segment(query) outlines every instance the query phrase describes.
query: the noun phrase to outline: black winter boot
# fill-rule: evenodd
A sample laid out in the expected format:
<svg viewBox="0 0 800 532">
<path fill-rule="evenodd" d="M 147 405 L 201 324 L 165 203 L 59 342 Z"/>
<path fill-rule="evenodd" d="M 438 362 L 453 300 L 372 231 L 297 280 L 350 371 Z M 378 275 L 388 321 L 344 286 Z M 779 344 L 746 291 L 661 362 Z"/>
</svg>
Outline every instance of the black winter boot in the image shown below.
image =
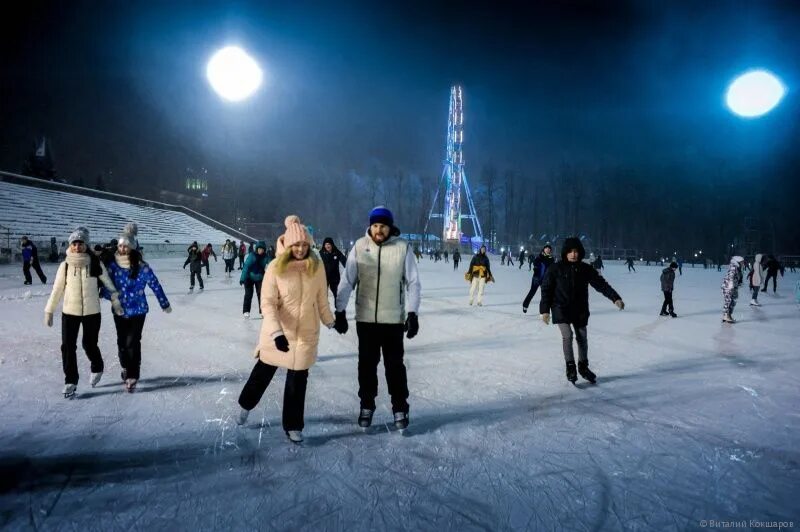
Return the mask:
<svg viewBox="0 0 800 532">
<path fill-rule="evenodd" d="M 573 383 L 577 382 L 577 377 L 576 366 L 574 362 L 566 362 L 566 375 L 568 380 Z"/>
<path fill-rule="evenodd" d="M 578 362 L 578 371 L 581 377 L 593 384 L 597 383 L 596 382 L 596 375 L 590 370 L 588 366 L 588 362 Z"/>
</svg>

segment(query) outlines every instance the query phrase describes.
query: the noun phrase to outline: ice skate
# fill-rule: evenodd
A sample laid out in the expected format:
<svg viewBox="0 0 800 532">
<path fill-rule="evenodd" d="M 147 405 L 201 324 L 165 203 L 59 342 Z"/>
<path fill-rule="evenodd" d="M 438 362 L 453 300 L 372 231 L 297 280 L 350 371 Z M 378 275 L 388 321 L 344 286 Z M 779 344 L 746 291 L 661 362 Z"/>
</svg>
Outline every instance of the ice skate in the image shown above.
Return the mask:
<svg viewBox="0 0 800 532">
<path fill-rule="evenodd" d="M 77 387 L 75 384 L 67 384 L 64 386 L 63 395 L 64 393 L 64 398 L 71 399 L 75 396 L 75 392 Z"/>
<path fill-rule="evenodd" d="M 659 315 L 663 317 L 666 316 L 670 316 L 668 315 L 670 314 L 665 311 L 661 311 Z"/>
<path fill-rule="evenodd" d="M 96 373 L 91 373 L 90 378 L 90 383 L 92 387 L 95 387 L 100 381 L 104 372 L 101 371 Z"/>
<path fill-rule="evenodd" d="M 249 414 L 250 411 L 246 409 L 242 408 L 241 409 L 236 419 L 236 423 L 239 425 L 244 425 L 246 422 L 248 418 Z"/>
<path fill-rule="evenodd" d="M 757 300 L 753 299 L 750 301 L 750 305 L 753 306 L 761 306 L 759 302 Z"/>
<path fill-rule="evenodd" d="M 247 320 L 250 319 L 250 312 L 244 312 L 243 315 L 243 319 Z"/>
<path fill-rule="evenodd" d="M 401 431 L 405 430 L 409 424 L 409 417 L 407 412 L 394 412 L 394 424 L 397 429 Z"/>
<path fill-rule="evenodd" d="M 575 383 L 577 380 L 577 375 L 576 366 L 574 362 L 566 362 L 566 377 L 571 383 Z"/>
<path fill-rule="evenodd" d="M 125 384 L 126 389 L 129 393 L 133 393 L 136 387 L 137 381 L 137 379 L 130 378 L 126 379 Z"/>
<path fill-rule="evenodd" d="M 295 444 L 299 444 L 303 442 L 303 438 L 302 431 L 298 430 L 290 430 L 286 432 L 287 436 L 290 441 Z"/>
<path fill-rule="evenodd" d="M 736 321 L 729 313 L 725 313 L 722 318 L 722 322 L 727 323 L 736 323 Z"/>
<path fill-rule="evenodd" d="M 676 313 L 673 311 L 674 312 L 670 312 L 669 315 L 670 316 L 673 318 L 677 318 L 678 317 Z"/>
<path fill-rule="evenodd" d="M 588 366 L 588 362 L 578 362 L 578 371 L 581 377 L 593 384 L 597 383 L 596 382 L 596 375 L 590 370 Z"/>
<path fill-rule="evenodd" d="M 374 409 L 370 409 L 362 408 L 359 415 L 358 420 L 358 425 L 362 428 L 367 428 L 371 425 L 374 413 Z"/>
</svg>

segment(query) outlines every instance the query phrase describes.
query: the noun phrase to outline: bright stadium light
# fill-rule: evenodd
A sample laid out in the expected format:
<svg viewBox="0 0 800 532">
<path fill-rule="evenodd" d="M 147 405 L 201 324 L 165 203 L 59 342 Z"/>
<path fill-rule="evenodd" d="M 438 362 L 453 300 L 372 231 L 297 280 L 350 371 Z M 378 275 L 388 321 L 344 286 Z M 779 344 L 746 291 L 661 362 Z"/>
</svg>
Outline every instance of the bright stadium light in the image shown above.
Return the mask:
<svg viewBox="0 0 800 532">
<path fill-rule="evenodd" d="M 209 82 L 214 90 L 224 99 L 235 102 L 242 101 L 254 93 L 262 83 L 263 73 L 256 61 L 240 48 L 233 46 L 228 46 L 215 53 L 207 64 L 206 74 Z"/>
<path fill-rule="evenodd" d="M 786 93 L 786 88 L 776 76 L 765 70 L 752 70 L 738 77 L 730 84 L 726 96 L 726 103 L 730 110 L 741 117 L 752 118 L 761 116 L 769 112 L 779 103 Z"/>
</svg>

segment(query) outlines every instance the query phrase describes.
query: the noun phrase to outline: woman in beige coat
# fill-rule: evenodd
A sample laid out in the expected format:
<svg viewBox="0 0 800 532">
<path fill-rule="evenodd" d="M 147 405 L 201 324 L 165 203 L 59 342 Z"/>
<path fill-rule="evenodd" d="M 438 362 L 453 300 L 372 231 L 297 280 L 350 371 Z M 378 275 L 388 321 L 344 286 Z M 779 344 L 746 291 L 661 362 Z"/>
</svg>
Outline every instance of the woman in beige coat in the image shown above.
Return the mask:
<svg viewBox="0 0 800 532">
<path fill-rule="evenodd" d="M 316 361 L 319 338 L 320 321 L 330 329 L 335 321 L 328 304 L 326 277 L 319 256 L 309 248 L 313 241 L 297 216 L 288 216 L 285 222 L 287 232 L 279 238 L 277 246 L 279 256 L 268 265 L 262 285 L 261 309 L 264 317 L 259 340 L 255 353 L 258 360 L 239 397 L 239 404 L 242 409 L 237 421 L 240 425 L 245 423 L 250 412 L 259 402 L 278 367 L 287 368 L 287 374 L 285 386 L 282 425 L 289 439 L 295 443 L 303 442 L 302 431 L 304 427 L 304 407 L 308 370 Z"/>
<path fill-rule="evenodd" d="M 98 383 L 103 373 L 104 363 L 98 345 L 98 339 L 101 321 L 101 312 L 98 281 L 102 283 L 111 295 L 112 305 L 115 314 L 122 315 L 123 310 L 118 297 L 118 292 L 99 259 L 92 252 L 88 251 L 89 230 L 79 226 L 69 237 L 69 247 L 66 254 L 66 259 L 59 266 L 50 296 L 45 308 L 45 324 L 50 328 L 53 323 L 53 315 L 63 296 L 62 320 L 62 363 L 65 377 L 64 397 L 73 398 L 79 378 L 77 363 L 77 339 L 79 328 L 83 328 L 82 346 L 91 363 L 91 373 L 90 382 L 93 387 Z"/>
</svg>

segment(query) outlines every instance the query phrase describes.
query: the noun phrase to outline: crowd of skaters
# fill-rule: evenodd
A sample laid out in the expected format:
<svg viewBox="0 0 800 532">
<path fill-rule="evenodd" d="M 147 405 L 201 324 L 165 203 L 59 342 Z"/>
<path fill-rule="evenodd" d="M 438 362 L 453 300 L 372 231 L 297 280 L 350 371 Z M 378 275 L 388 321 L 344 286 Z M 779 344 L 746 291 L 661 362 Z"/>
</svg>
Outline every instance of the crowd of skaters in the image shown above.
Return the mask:
<svg viewBox="0 0 800 532">
<path fill-rule="evenodd" d="M 249 244 L 227 240 L 221 250 L 226 277 L 231 279 L 238 256 L 243 299 L 243 318 L 249 319 L 254 295 L 263 321 L 254 353 L 257 360 L 239 396 L 238 424 L 246 423 L 250 411 L 257 405 L 278 368 L 286 368 L 282 426 L 291 442 L 303 441 L 305 392 L 310 368 L 317 358 L 320 324 L 344 334 L 350 330 L 345 308 L 356 286 L 355 321 L 358 340 L 358 396 L 361 403 L 356 423 L 363 428 L 371 426 L 378 386 L 377 368 L 382 357 L 396 427 L 403 431 L 409 424 L 408 384 L 404 358 L 404 338 L 413 339 L 419 331 L 418 311 L 422 292 L 417 265 L 423 253 L 400 236 L 391 211 L 381 205 L 370 212 L 367 232 L 343 254 L 329 237 L 318 251 L 306 226 L 294 214 L 285 219 L 285 233 L 278 238 L 275 248 L 260 240 Z M 64 397 L 73 398 L 78 383 L 77 338 L 83 328 L 82 346 L 91 364 L 90 383 L 94 387 L 103 376 L 104 364 L 98 345 L 101 298 L 111 301 L 122 378 L 126 391 L 133 392 L 140 377 L 142 332 L 148 311 L 144 288 L 152 289 L 162 310 L 169 313 L 172 308 L 153 270 L 143 259 L 135 224 L 127 224 L 116 242 L 89 250 L 90 232 L 82 226 L 71 233 L 45 309 L 45 323 L 52 327 L 54 313 L 62 301 L 62 364 L 65 377 Z M 567 379 L 576 383 L 578 375 L 595 384 L 597 377 L 589 367 L 587 329 L 589 317 L 588 286 L 600 292 L 620 310 L 626 308 L 621 296 L 601 277 L 602 261 L 599 256 L 590 264 L 585 262 L 586 252 L 579 238 L 566 238 L 558 262 L 549 243 L 535 256 L 522 250 L 516 258 L 520 269 L 527 259 L 532 282 L 521 306 L 525 314 L 536 292 L 540 290 L 539 317 L 546 324 L 554 323 L 560 332 Z M 783 268 L 773 256 L 757 255 L 751 266 L 740 256 L 733 256 L 723 279 L 723 322 L 734 323 L 733 313 L 746 270 L 753 306 L 758 306 L 758 296 L 773 280 L 773 293 Z M 469 305 L 482 306 L 486 285 L 495 281 L 486 247 L 482 245 L 470 260 L 464 277 L 469 284 Z M 188 248 L 184 268 L 190 267 L 190 293 L 198 283 L 201 291 L 204 287 L 202 269 L 210 276 L 210 258 L 218 259 L 211 242 L 202 248 L 194 241 Z M 661 272 L 660 285 L 664 296 L 660 316 L 676 317 L 672 295 L 679 264 L 674 261 Z M 22 239 L 25 284 L 31 283 L 31 268 L 46 283 L 33 242 Z M 428 252 L 434 262 L 451 259 L 457 272 L 462 254 L 457 249 Z M 513 265 L 511 254 L 504 251 L 500 264 Z M 328 303 L 327 290 L 333 294 L 334 308 Z"/>
</svg>

